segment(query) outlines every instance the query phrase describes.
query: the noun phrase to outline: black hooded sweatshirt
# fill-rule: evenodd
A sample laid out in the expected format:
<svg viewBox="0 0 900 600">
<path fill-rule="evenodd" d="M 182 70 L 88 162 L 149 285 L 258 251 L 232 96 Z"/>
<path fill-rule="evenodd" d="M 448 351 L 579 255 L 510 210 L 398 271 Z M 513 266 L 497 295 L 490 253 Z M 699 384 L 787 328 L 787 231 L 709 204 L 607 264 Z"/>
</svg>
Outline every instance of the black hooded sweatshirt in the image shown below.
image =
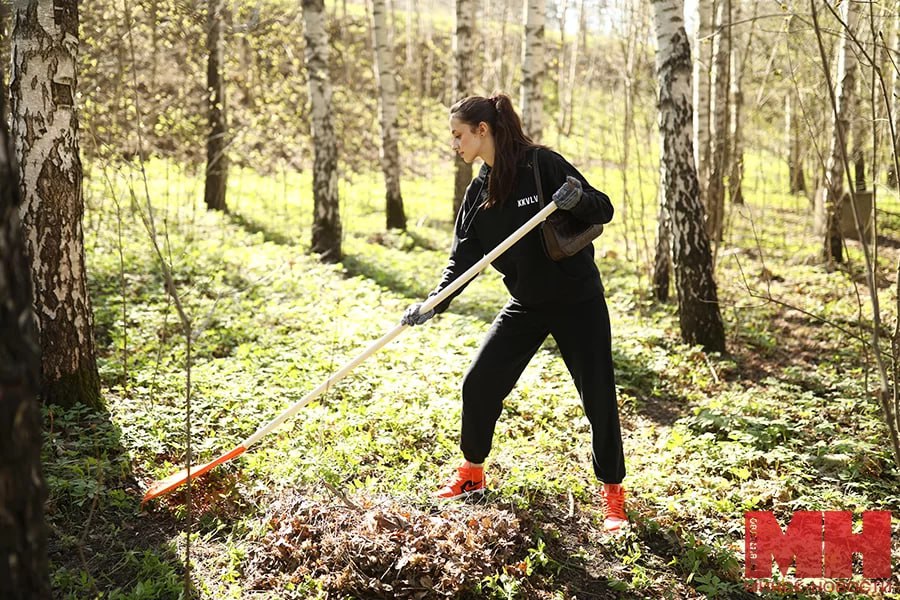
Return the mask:
<svg viewBox="0 0 900 600">
<path fill-rule="evenodd" d="M 534 152 L 530 151 L 518 166 L 513 191 L 503 202 L 488 208 L 483 205 L 488 197 L 489 166 L 483 165 L 478 175 L 467 188 L 462 206 L 456 220 L 455 235 L 450 257 L 439 284 L 431 294 L 437 294 L 540 211 L 540 206 L 532 163 Z M 579 302 L 603 293 L 599 272 L 594 261 L 594 251 L 591 243 L 574 256 L 558 261 L 550 260 L 543 247 L 538 227 L 531 231 L 494 261 L 493 265 L 503 276 L 503 281 L 512 297 L 524 306 L 537 308 L 552 305 L 564 305 Z M 613 207 L 607 195 L 593 188 L 575 167 L 559 154 L 541 147 L 536 153 L 540 170 L 544 202 L 551 203 L 553 194 L 571 175 L 581 181 L 584 192 L 580 201 L 570 212 L 573 216 L 588 223 L 608 223 L 613 217 Z M 454 298 L 462 292 L 464 286 L 434 308 L 437 314 L 444 312 Z"/>
</svg>

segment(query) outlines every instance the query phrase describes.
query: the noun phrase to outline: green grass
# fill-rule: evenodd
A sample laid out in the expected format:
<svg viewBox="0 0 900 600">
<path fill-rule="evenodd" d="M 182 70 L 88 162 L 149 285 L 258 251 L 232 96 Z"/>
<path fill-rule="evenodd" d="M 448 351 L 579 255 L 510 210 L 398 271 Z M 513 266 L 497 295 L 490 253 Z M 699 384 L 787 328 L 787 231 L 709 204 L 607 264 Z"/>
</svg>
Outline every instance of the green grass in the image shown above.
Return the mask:
<svg viewBox="0 0 900 600">
<path fill-rule="evenodd" d="M 742 584 L 743 512 L 772 509 L 782 520 L 798 509 L 860 510 L 897 508 L 900 497 L 879 411 L 870 392 L 875 382 L 856 340 L 804 314 L 748 295 L 753 289 L 855 331 L 871 315 L 864 298 L 860 312 L 852 279 L 844 271 L 827 272 L 813 261 L 818 247 L 808 228 L 805 200 L 758 190 L 776 181 L 747 182 L 748 207 L 732 213 L 716 269 L 731 355 L 711 356 L 679 342 L 676 307 L 650 301 L 641 230 L 653 244 L 653 167 L 644 165 L 644 209 L 634 200 L 629 228 L 618 218 L 596 244 L 610 304 L 634 528 L 626 535 L 580 547 L 554 514 L 567 512 L 569 501 L 597 528 L 596 484 L 590 473 L 588 426 L 562 361 L 550 341 L 539 351 L 505 405 L 489 464 L 498 503 L 509 503 L 534 518 L 533 576 L 500 572 L 481 583 L 484 596 L 522 597 L 540 581 L 546 598 L 573 595 L 573 576 L 601 559 L 600 588 L 640 597 L 735 597 Z M 233 447 L 392 327 L 408 304 L 425 296 L 437 280 L 449 247 L 451 174 L 405 179 L 403 191 L 410 227 L 406 233 L 383 232 L 383 188 L 377 173 L 341 181 L 345 261 L 325 266 L 308 254 L 311 207 L 309 173 L 262 177 L 243 170 L 230 176 L 230 216 L 207 213 L 202 206 L 202 183 L 195 175 L 162 162 L 150 162 L 147 173 L 159 236 L 195 332 L 192 348 L 191 446 L 199 462 Z M 186 512 L 180 496 L 139 512 L 141 487 L 180 468 L 185 458 L 185 340 L 137 211 L 144 210 L 142 184 L 132 167 L 95 168 L 86 189 L 85 237 L 107 413 L 46 408 L 45 472 L 49 484 L 54 588 L 60 598 L 180 598 Z M 202 598 L 242 598 L 242 561 L 265 532 L 266 499 L 285 491 L 335 485 L 354 497 L 384 497 L 421 507 L 430 507 L 429 493 L 459 459 L 457 444 L 461 376 L 506 294 L 496 273 L 481 275 L 443 316 L 408 331 L 241 458 L 209 474 L 193 516 L 194 585 Z M 597 165 L 584 169 L 595 185 L 620 199 L 622 175 Z M 894 320 L 894 287 L 880 290 L 888 324 Z M 897 252 L 882 251 L 886 279 Z M 308 581 L 295 584 L 312 595 L 319 584 Z M 765 283 L 762 266 L 781 279 Z"/>
</svg>

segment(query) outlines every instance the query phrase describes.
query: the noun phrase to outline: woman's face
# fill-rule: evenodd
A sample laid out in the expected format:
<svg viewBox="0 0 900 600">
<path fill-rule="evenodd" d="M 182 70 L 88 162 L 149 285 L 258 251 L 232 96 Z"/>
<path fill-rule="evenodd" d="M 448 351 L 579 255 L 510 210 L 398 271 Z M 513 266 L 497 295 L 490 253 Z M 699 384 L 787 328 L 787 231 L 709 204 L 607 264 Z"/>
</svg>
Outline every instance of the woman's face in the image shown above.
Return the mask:
<svg viewBox="0 0 900 600">
<path fill-rule="evenodd" d="M 481 154 L 487 134 L 488 136 L 487 125 L 483 122 L 475 127 L 461 120 L 454 116 L 450 117 L 450 128 L 452 137 L 451 146 L 453 150 L 467 163 L 471 164 L 477 157 L 485 158 Z"/>
</svg>

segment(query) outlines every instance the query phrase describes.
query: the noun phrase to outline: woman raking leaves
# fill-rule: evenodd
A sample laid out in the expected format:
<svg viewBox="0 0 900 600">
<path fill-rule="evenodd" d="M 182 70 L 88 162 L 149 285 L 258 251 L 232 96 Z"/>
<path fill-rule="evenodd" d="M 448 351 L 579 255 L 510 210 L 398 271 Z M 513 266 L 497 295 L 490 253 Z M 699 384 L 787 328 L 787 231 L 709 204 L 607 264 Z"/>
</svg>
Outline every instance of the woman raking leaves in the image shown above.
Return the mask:
<svg viewBox="0 0 900 600">
<path fill-rule="evenodd" d="M 512 297 L 498 314 L 462 382 L 461 450 L 465 460 L 450 480 L 437 493 L 438 498 L 460 498 L 485 492 L 484 463 L 491 449 L 494 428 L 502 410 L 502 404 L 547 336 L 552 334 L 574 382 L 591 427 L 592 464 L 605 510 L 605 529 L 617 530 L 627 523 L 623 483 L 625 468 L 613 370 L 610 318 L 591 244 L 569 257 L 555 262 L 546 255 L 539 230 L 533 230 L 493 262 Z M 508 96 L 501 94 L 489 98 L 474 96 L 463 99 L 449 110 L 453 149 L 469 164 L 479 157 L 485 163 L 468 188 L 456 220 L 454 241 L 448 263 L 432 296 L 441 291 L 541 209 L 541 198 L 550 197 L 574 218 L 589 223 L 609 223 L 614 211 L 608 196 L 594 188 L 564 157 L 548 148 L 535 144 L 526 134 Z M 431 310 L 420 312 L 421 302 L 408 307 L 401 324 L 419 325 L 447 309 L 453 298 L 461 292 L 465 285 Z M 538 190 L 532 161 L 537 161 L 543 190 Z"/>
</svg>

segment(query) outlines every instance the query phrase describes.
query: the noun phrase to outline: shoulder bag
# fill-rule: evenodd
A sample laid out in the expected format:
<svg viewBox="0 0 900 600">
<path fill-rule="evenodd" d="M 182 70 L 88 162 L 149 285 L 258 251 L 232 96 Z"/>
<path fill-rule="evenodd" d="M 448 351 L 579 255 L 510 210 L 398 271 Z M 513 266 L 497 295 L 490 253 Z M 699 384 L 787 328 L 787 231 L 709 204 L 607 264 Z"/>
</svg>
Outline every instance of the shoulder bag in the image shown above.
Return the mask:
<svg viewBox="0 0 900 600">
<path fill-rule="evenodd" d="M 589 244 L 603 232 L 603 225 L 587 223 L 578 219 L 567 210 L 557 210 L 550 215 L 541 226 L 540 233 L 545 251 L 549 258 L 556 262 L 575 255 Z M 541 209 L 545 206 L 544 198 L 538 161 L 538 149 L 534 149 L 532 160 L 537 191 Z"/>
</svg>

